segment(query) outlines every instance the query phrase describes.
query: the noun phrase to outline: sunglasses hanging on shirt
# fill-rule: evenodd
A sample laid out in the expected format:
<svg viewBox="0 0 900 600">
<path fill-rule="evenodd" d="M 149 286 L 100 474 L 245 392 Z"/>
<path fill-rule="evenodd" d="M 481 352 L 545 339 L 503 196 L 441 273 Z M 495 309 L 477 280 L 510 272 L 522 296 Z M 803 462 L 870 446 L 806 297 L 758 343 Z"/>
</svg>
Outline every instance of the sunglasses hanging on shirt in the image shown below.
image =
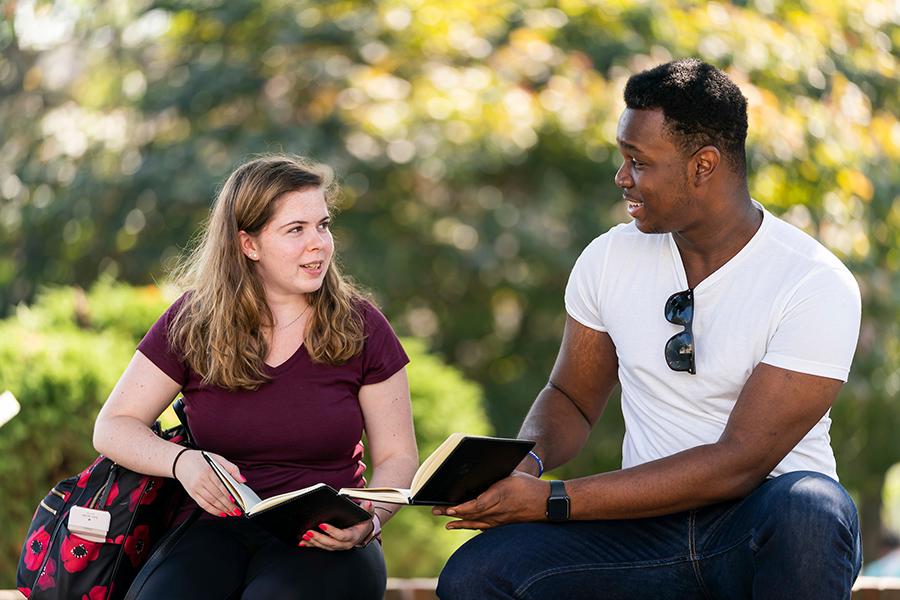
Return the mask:
<svg viewBox="0 0 900 600">
<path fill-rule="evenodd" d="M 693 290 L 689 289 L 671 295 L 665 305 L 664 313 L 667 321 L 676 325 L 683 326 L 685 330 L 674 335 L 665 344 L 665 356 L 666 362 L 670 369 L 680 372 L 686 371 L 692 374 L 696 374 L 694 347 L 694 340 L 692 331 L 693 311 L 694 313 Z"/>
</svg>

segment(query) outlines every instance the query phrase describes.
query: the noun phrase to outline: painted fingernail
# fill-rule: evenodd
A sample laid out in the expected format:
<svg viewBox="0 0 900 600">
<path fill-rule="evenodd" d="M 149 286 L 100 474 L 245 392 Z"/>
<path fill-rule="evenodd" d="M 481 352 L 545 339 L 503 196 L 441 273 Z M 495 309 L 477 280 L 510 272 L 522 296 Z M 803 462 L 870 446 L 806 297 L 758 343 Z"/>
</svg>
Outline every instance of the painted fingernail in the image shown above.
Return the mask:
<svg viewBox="0 0 900 600">
<path fill-rule="evenodd" d="M 225 517 L 227 516 L 226 513 L 222 512 L 217 516 L 221 517 Z"/>
<path fill-rule="evenodd" d="M 234 504 L 236 504 L 235 498 L 233 496 L 229 495 L 229 497 L 230 501 Z"/>
<path fill-rule="evenodd" d="M 306 546 L 305 542 L 301 541 L 298 545 L 300 547 L 304 547 Z"/>
<path fill-rule="evenodd" d="M 328 527 L 324 524 L 319 524 L 319 528 L 323 530 L 324 531 L 328 531 Z"/>
<path fill-rule="evenodd" d="M 232 512 L 231 514 L 234 516 L 239 516 L 241 515 L 241 511 L 239 508 L 235 508 Z"/>
<path fill-rule="evenodd" d="M 303 540 L 306 541 L 311 540 L 314 534 L 313 533 L 308 531 L 303 536 Z"/>
</svg>

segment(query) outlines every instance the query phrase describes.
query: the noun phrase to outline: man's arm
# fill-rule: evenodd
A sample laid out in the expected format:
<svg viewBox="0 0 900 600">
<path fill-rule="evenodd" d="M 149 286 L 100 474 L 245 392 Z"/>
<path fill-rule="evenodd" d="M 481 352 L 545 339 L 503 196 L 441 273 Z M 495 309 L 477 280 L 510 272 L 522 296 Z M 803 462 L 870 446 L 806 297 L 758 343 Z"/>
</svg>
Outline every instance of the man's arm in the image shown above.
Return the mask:
<svg viewBox="0 0 900 600">
<path fill-rule="evenodd" d="M 617 382 L 617 357 L 614 344 L 608 334 L 585 327 L 571 317 L 567 317 L 561 346 L 548 383 L 536 398 L 520 430 L 518 438 L 537 441 L 534 452 L 542 458 L 545 469 L 551 469 L 566 463 L 577 455 L 583 447 L 592 428 L 604 410 L 610 393 Z M 539 469 L 533 458 L 529 456 L 520 463 L 519 470 L 536 475 Z"/>
<path fill-rule="evenodd" d="M 630 468 L 567 481 L 566 487 L 571 500 L 571 518 L 576 519 L 609 519 L 646 517 L 676 512 L 744 496 L 756 487 L 830 408 L 842 384 L 839 380 L 804 374 L 759 363 L 746 383 L 720 438 L 714 443 L 695 447 L 661 459 Z M 486 528 L 509 522 L 543 520 L 549 484 L 520 472 L 495 485 L 475 500 L 440 512 L 461 518 L 448 524 L 448 528 Z M 563 452 L 549 452 L 554 462 L 572 449 L 562 442 Z M 586 371 L 595 374 L 597 365 Z"/>
</svg>

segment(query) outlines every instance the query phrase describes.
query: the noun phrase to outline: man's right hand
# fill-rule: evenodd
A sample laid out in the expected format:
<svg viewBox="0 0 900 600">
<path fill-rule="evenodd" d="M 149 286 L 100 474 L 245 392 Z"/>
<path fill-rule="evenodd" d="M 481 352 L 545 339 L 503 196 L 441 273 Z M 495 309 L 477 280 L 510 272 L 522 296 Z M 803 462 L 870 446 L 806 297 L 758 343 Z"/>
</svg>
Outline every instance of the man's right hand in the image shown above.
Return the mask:
<svg viewBox="0 0 900 600">
<path fill-rule="evenodd" d="M 175 474 L 177 479 L 200 507 L 209 513 L 219 517 L 236 516 L 241 515 L 241 510 L 199 450 L 189 450 L 180 457 L 175 467 Z M 217 454 L 207 453 L 210 457 L 229 472 L 234 479 L 240 482 L 246 481 L 237 466 Z"/>
</svg>

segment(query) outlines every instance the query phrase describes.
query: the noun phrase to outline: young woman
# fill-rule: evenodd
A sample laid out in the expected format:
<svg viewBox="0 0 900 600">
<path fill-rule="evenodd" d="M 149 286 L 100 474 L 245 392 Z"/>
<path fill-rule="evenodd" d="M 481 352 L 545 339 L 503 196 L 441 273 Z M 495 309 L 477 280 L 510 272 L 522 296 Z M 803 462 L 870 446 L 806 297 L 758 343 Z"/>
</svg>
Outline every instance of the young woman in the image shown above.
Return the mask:
<svg viewBox="0 0 900 600">
<path fill-rule="evenodd" d="M 365 431 L 374 468 L 370 485 L 407 487 L 418 464 L 405 365 L 408 359 L 385 317 L 341 276 L 335 262 L 330 213 L 338 191 L 329 168 L 294 156 L 271 156 L 250 161 L 232 172 L 218 196 L 200 245 L 176 273 L 185 292 L 149 330 L 98 416 L 94 433 L 95 449 L 127 467 L 146 474 L 178 478 L 192 500 L 185 513 L 197 505 L 205 511 L 143 587 L 140 598 L 382 598 L 387 578 L 380 543 L 370 543 L 397 506 L 366 504 L 373 518 L 344 530 L 323 523 L 316 531 L 301 532 L 296 548 L 282 543 L 247 519 L 229 518 L 241 514 L 199 451 L 190 451 L 154 436 L 149 427 L 180 391 L 194 439 L 237 479 L 247 482 L 262 498 L 323 482 L 335 488 L 364 486 L 361 437 Z"/>
</svg>

